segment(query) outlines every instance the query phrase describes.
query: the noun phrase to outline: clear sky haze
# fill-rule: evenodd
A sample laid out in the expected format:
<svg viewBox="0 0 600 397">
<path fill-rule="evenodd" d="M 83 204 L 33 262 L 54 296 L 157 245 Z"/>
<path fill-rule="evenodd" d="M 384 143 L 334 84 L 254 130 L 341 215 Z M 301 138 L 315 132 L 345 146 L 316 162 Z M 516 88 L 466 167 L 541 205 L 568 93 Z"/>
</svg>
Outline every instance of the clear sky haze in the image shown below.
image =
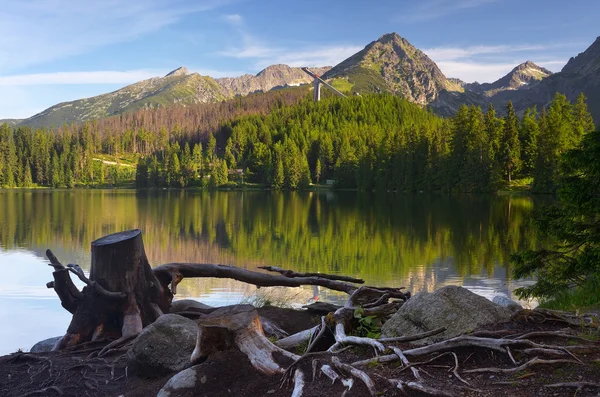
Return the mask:
<svg viewBox="0 0 600 397">
<path fill-rule="evenodd" d="M 600 0 L 369 0 L 292 1 L 276 0 L 95 0 L 0 0 L 0 118 L 26 118 L 56 103 L 109 92 L 139 80 L 162 75 L 180 66 L 186 66 L 190 71 L 217 77 L 256 73 L 269 64 L 283 63 L 293 66 L 316 66 L 335 65 L 385 33 L 396 32 L 429 55 L 448 77 L 456 77 L 468 81 L 491 82 L 504 75 L 519 63 L 530 60 L 553 71 L 560 71 L 569 58 L 585 50 L 599 34 Z"/>
</svg>

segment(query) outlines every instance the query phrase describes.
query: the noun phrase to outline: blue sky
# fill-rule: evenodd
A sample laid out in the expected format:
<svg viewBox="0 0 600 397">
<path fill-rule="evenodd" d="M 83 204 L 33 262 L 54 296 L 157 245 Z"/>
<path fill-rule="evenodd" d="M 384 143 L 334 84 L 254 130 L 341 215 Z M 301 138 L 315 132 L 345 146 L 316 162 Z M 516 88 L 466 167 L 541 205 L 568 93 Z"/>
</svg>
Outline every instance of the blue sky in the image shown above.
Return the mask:
<svg viewBox="0 0 600 397">
<path fill-rule="evenodd" d="M 1 0 L 0 8 L 0 118 L 21 118 L 30 116 L 56 103 L 100 94 L 149 77 L 163 75 L 181 65 L 192 71 L 217 77 L 256 73 L 269 64 L 284 63 L 294 66 L 335 65 L 385 33 L 396 32 L 427 53 L 448 77 L 457 77 L 467 81 L 489 82 L 499 78 L 521 62 L 530 60 L 558 72 L 570 58 L 585 50 L 600 33 L 595 27 L 600 13 L 600 1 L 594 0 L 415 0 L 332 0 L 328 1 L 258 0 L 94 0 Z"/>
</svg>

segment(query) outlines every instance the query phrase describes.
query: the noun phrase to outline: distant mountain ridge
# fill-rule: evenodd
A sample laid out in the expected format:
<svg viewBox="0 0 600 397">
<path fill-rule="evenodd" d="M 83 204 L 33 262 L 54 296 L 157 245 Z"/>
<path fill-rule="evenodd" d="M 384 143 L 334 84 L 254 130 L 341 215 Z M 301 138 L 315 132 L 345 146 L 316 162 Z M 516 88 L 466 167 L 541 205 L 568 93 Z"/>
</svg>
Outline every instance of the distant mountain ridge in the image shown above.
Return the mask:
<svg viewBox="0 0 600 397">
<path fill-rule="evenodd" d="M 216 79 L 217 84 L 230 91 L 231 95 L 247 95 L 251 93 L 264 92 L 277 88 L 288 86 L 293 86 L 310 83 L 312 81 L 310 77 L 298 67 L 291 67 L 287 65 L 279 64 L 269 66 L 255 75 L 247 74 L 238 77 L 230 78 L 220 78 Z M 321 75 L 331 69 L 330 65 L 325 67 L 320 67 L 312 68 L 313 72 Z"/>
<path fill-rule="evenodd" d="M 521 112 L 531 106 L 546 106 L 558 91 L 573 101 L 581 91 L 587 96 L 590 111 L 596 120 L 600 120 L 600 37 L 584 52 L 570 59 L 561 72 L 554 73 L 529 61 L 517 66 L 506 75 L 492 83 L 466 83 L 458 79 L 446 77 L 433 60 L 396 33 L 389 33 L 370 43 L 363 49 L 333 67 L 310 68 L 338 89 L 349 93 L 391 93 L 431 109 L 442 116 L 452 116 L 462 104 L 487 107 L 490 102 L 501 112 L 508 101 L 512 101 L 517 111 Z M 188 105 L 222 101 L 236 96 L 268 91 L 284 87 L 311 83 L 311 78 L 299 68 L 280 64 L 270 66 L 255 75 L 247 74 L 239 77 L 215 79 L 190 72 L 183 67 L 174 70 L 165 76 L 144 80 L 108 94 L 58 104 L 24 120 L 9 120 L 10 125 L 55 126 L 70 122 L 80 122 L 115 115 L 136 109 L 175 105 Z"/>
<path fill-rule="evenodd" d="M 25 125 L 33 127 L 39 127 L 43 126 L 54 127 L 73 122 L 81 122 L 116 115 L 124 112 L 137 110 L 141 108 L 154 108 L 162 106 L 179 105 L 190 105 L 202 103 L 213 103 L 232 98 L 238 95 L 246 95 L 256 92 L 264 92 L 281 87 L 304 84 L 311 82 L 311 78 L 299 68 L 295 68 L 284 65 L 271 65 L 255 75 L 244 75 L 239 77 L 215 79 L 209 76 L 202 76 L 197 73 L 191 73 L 184 67 L 180 67 L 170 72 L 163 77 L 155 77 L 132 84 L 110 93 L 68 102 L 59 103 L 27 119 L 12 122 L 11 125 Z M 325 73 L 331 67 L 316 67 L 314 72 Z"/>
<path fill-rule="evenodd" d="M 507 91 L 501 92 L 489 99 L 496 106 L 501 106 L 509 100 L 513 102 L 515 109 L 522 110 L 536 105 L 538 109 L 549 104 L 557 92 L 564 94 L 569 100 L 574 101 L 581 92 L 586 96 L 589 109 L 596 123 L 600 125 L 600 36 L 590 47 L 575 57 L 571 58 L 561 71 L 545 78 L 541 81 L 528 89 L 518 90 L 513 92 Z"/>
<path fill-rule="evenodd" d="M 502 91 L 511 90 L 526 89 L 530 88 L 535 84 L 552 75 L 551 71 L 537 65 L 530 61 L 528 61 L 519 65 L 506 75 L 493 83 L 485 83 L 481 84 L 477 83 L 465 84 L 463 86 L 470 91 L 490 97 Z"/>
</svg>

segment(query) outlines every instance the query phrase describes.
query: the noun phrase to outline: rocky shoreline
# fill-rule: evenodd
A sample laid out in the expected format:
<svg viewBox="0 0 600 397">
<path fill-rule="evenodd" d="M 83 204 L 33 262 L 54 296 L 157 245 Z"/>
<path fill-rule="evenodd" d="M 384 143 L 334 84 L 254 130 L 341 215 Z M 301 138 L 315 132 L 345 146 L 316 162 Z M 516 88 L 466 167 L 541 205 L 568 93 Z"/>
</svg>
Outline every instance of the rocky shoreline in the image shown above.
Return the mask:
<svg viewBox="0 0 600 397">
<path fill-rule="evenodd" d="M 96 355 L 109 341 L 95 341 L 60 351 L 48 351 L 56 342 L 56 337 L 36 344 L 30 353 L 19 352 L 0 358 L 0 396 L 152 396 L 169 397 L 202 396 L 297 396 L 300 380 L 307 385 L 300 391 L 302 396 L 434 395 L 447 396 L 516 396 L 561 395 L 596 396 L 600 388 L 600 338 L 598 314 L 576 315 L 542 310 L 524 310 L 508 299 L 497 298 L 498 305 L 461 287 L 445 287 L 433 293 L 419 293 L 412 297 L 384 323 L 376 340 L 386 346 L 383 352 L 366 345 L 355 345 L 333 352 L 326 351 L 335 342 L 334 333 L 326 332 L 313 352 L 306 353 L 308 340 L 289 350 L 300 359 L 283 361 L 286 372 L 267 375 L 256 370 L 255 365 L 243 352 L 234 347 L 216 351 L 194 366 L 189 360 L 196 346 L 199 320 L 192 315 L 194 309 L 206 309 L 205 305 L 192 300 L 174 301 L 172 313 L 162 316 L 128 344 L 100 357 Z M 276 344 L 303 330 L 318 327 L 322 314 L 332 308 L 299 311 L 266 306 L 255 310 L 267 337 Z M 440 329 L 444 332 L 407 343 L 409 335 L 424 335 Z"/>
</svg>

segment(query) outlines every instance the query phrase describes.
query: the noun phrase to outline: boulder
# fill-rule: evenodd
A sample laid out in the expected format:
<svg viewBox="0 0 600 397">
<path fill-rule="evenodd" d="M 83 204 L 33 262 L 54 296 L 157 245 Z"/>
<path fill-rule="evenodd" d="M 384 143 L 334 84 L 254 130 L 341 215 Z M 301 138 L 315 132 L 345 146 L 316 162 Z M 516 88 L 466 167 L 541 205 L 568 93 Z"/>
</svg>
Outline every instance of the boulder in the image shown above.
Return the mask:
<svg viewBox="0 0 600 397">
<path fill-rule="evenodd" d="M 496 295 L 492 300 L 492 302 L 502 307 L 504 307 L 508 309 L 513 312 L 516 312 L 524 309 L 523 308 L 522 306 L 516 302 L 503 295 Z"/>
<path fill-rule="evenodd" d="M 482 325 L 509 321 L 512 312 L 491 302 L 487 299 L 461 287 L 455 286 L 446 286 L 432 293 L 422 292 L 410 298 L 382 327 L 382 337 L 393 337 L 414 335 L 446 326 L 446 331 L 433 337 L 414 342 L 416 344 L 426 344 L 454 337 L 472 331 Z"/>
<path fill-rule="evenodd" d="M 43 340 L 34 344 L 30 351 L 32 353 L 48 352 L 53 350 L 54 345 L 63 337 L 61 336 L 57 336 L 59 337 L 55 337 Z"/>
<path fill-rule="evenodd" d="M 175 314 L 166 314 L 161 316 L 153 323 L 144 329 L 134 342 L 127 355 L 129 363 L 141 374 L 147 376 L 155 376 L 174 371 L 180 371 L 190 364 L 191 355 L 195 347 L 198 329 L 196 322 Z"/>
<path fill-rule="evenodd" d="M 183 312 L 188 311 L 201 310 L 212 309 L 212 307 L 195 300 L 191 299 L 184 299 L 180 300 L 176 300 L 172 302 L 170 312 L 171 313 Z"/>
</svg>

